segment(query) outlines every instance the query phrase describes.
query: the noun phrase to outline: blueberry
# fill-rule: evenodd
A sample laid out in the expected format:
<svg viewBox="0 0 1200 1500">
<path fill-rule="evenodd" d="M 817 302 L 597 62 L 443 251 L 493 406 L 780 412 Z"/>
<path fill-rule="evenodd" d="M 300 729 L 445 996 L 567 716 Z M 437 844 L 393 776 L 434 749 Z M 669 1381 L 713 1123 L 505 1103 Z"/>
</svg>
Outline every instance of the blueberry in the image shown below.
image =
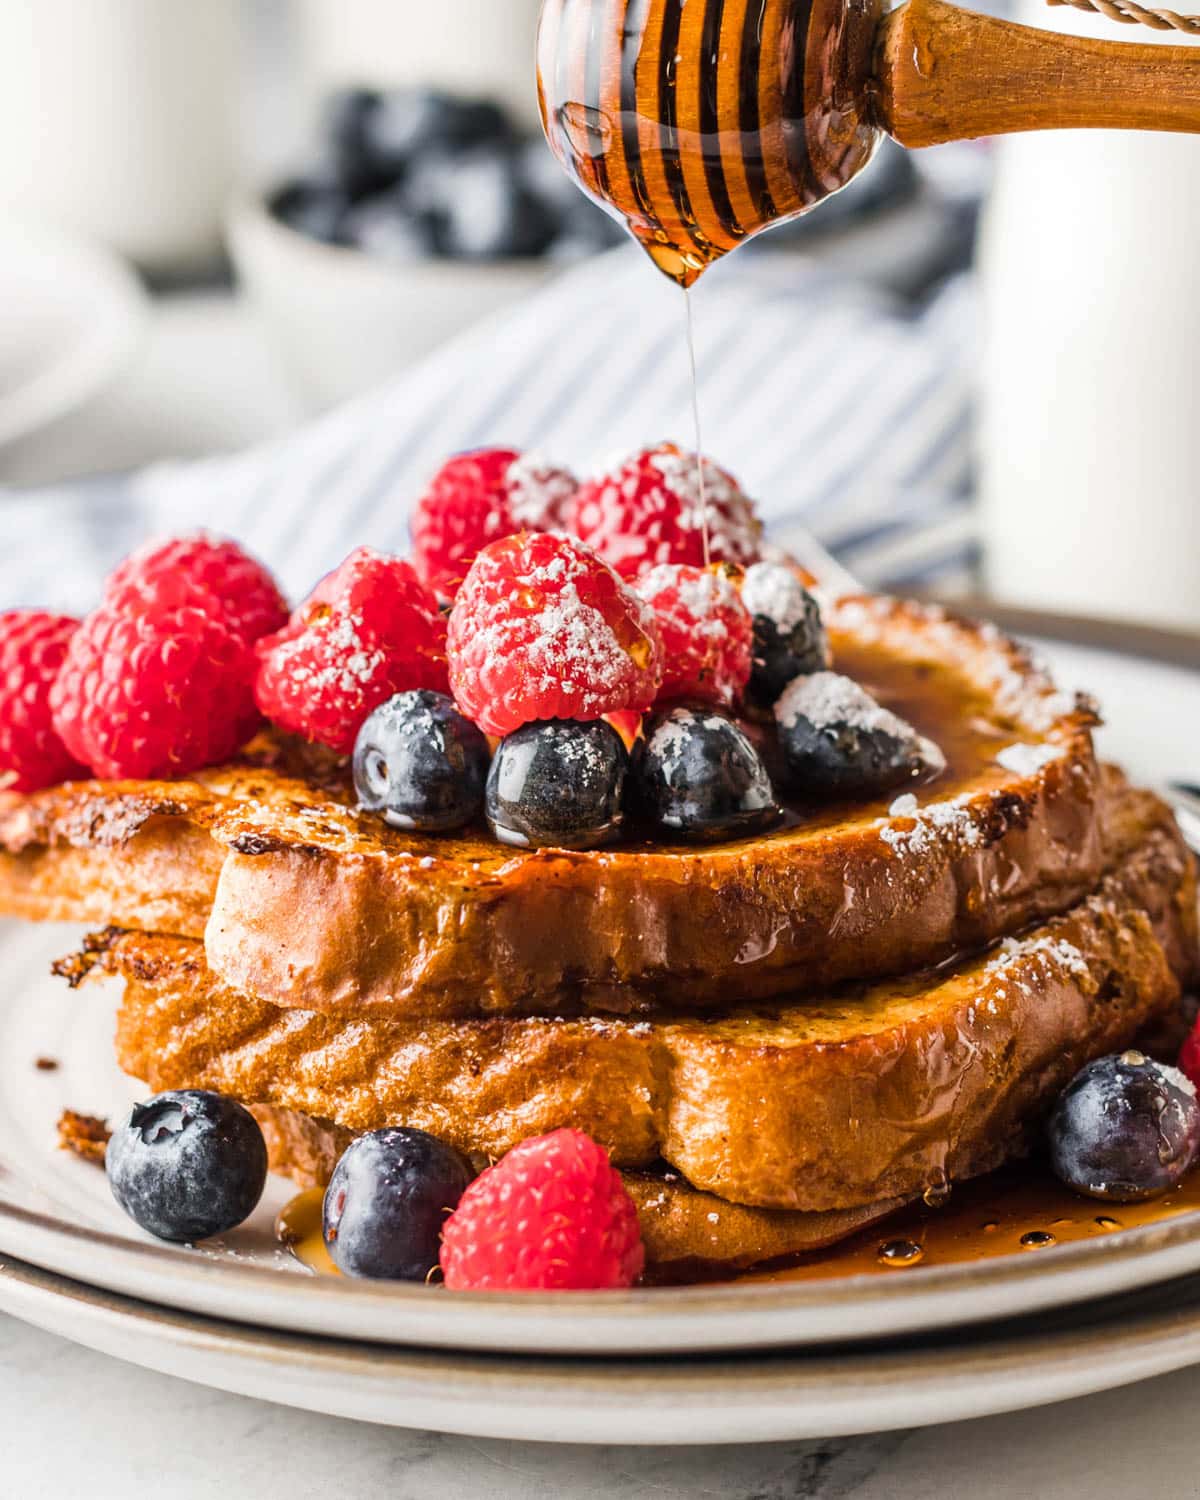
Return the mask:
<svg viewBox="0 0 1200 1500">
<path fill-rule="evenodd" d="M 351 203 L 350 195 L 340 184 L 317 178 L 296 180 L 285 185 L 272 195 L 268 205 L 273 215 L 299 233 L 326 243 L 341 243 L 343 239 L 342 225 Z"/>
<path fill-rule="evenodd" d="M 520 169 L 518 156 L 509 146 L 480 146 L 465 152 L 441 152 L 423 157 L 409 178 L 408 186 L 414 208 L 429 219 L 438 253 L 449 258 L 474 259 L 528 258 L 545 254 L 558 232 L 559 220 L 553 209 L 531 189 Z"/>
<path fill-rule="evenodd" d="M 186 1090 L 165 1092 L 134 1108 L 127 1120 L 113 1132 L 106 1151 L 106 1173 L 116 1202 L 145 1230 L 164 1240 L 191 1243 L 225 1232 L 242 1223 L 256 1208 L 265 1186 L 268 1164 L 263 1134 L 253 1116 L 235 1101 L 212 1092 Z"/>
<path fill-rule="evenodd" d="M 525 725 L 506 738 L 495 754 L 487 782 L 486 803 L 488 820 L 498 840 L 518 845 L 593 848 L 610 841 L 619 831 L 623 821 L 622 800 L 629 758 L 621 738 L 608 723 L 552 720 Z"/>
<path fill-rule="evenodd" d="M 776 563 L 757 563 L 746 571 L 741 598 L 754 619 L 754 650 L 749 692 L 752 701 L 764 707 L 772 706 L 795 677 L 824 670 L 830 665 L 831 654 L 818 603 L 791 569 Z"/>
<path fill-rule="evenodd" d="M 442 1225 L 476 1174 L 470 1162 L 459 1151 L 420 1130 L 391 1126 L 359 1137 L 350 1145 L 335 1167 L 324 1198 L 323 1235 L 333 1260 L 344 1274 L 367 1278 L 424 1282 L 438 1262 Z"/>
<path fill-rule="evenodd" d="M 354 783 L 362 808 L 382 814 L 388 824 L 401 829 L 434 832 L 464 827 L 482 812 L 490 751 L 484 734 L 458 711 L 450 697 L 428 690 L 414 690 L 394 696 L 368 716 L 358 733 L 352 761 Z"/>
<path fill-rule="evenodd" d="M 381 107 L 382 97 L 376 90 L 361 88 L 345 88 L 332 93 L 325 106 L 322 127 L 324 149 L 322 155 L 346 192 L 353 196 L 385 186 L 389 179 L 386 171 L 381 172 L 368 147 L 367 137 L 370 124 Z"/>
<path fill-rule="evenodd" d="M 944 769 L 945 761 L 939 749 L 909 725 L 876 702 L 862 687 L 846 677 L 824 671 L 794 679 L 775 705 L 780 745 L 796 794 L 817 797 L 833 795 L 861 798 L 873 796 Z"/>
<path fill-rule="evenodd" d="M 1178 1070 L 1155 1062 L 1135 1050 L 1116 1056 L 1107 1056 L 1090 1063 L 1079 1072 L 1060 1096 L 1049 1122 L 1048 1133 L 1052 1165 L 1060 1179 L 1075 1190 L 1097 1198 L 1129 1202 L 1155 1197 L 1174 1187 L 1190 1167 L 1200 1147 L 1200 1110 L 1194 1085 Z"/>
<path fill-rule="evenodd" d="M 396 263 L 408 263 L 430 257 L 435 248 L 432 226 L 427 217 L 414 212 L 405 189 L 397 187 L 361 200 L 349 209 L 341 222 L 339 233 L 343 241 L 379 258 Z"/>
<path fill-rule="evenodd" d="M 764 762 L 746 733 L 730 719 L 712 709 L 676 705 L 652 717 L 634 758 L 630 792 L 631 805 L 640 816 L 667 836 L 704 842 L 746 836 L 774 825 L 781 815 Z"/>
</svg>

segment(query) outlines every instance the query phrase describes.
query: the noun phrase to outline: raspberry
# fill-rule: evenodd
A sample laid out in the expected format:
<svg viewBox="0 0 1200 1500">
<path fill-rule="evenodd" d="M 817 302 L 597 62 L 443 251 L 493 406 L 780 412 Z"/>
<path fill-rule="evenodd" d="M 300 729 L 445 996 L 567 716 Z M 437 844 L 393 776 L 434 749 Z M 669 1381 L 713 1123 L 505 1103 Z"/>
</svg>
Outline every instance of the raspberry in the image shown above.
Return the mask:
<svg viewBox="0 0 1200 1500">
<path fill-rule="evenodd" d="M 252 646 L 232 630 L 211 595 L 181 577 L 164 575 L 152 580 L 141 579 L 110 589 L 100 607 L 83 621 L 73 638 L 50 695 L 55 727 L 69 750 L 98 776 L 113 779 L 177 777 L 229 759 L 253 733 L 260 722 L 253 700 L 254 656 Z"/>
<path fill-rule="evenodd" d="M 522 455 L 514 449 L 484 449 L 453 457 L 442 467 L 415 508 L 411 524 L 415 566 L 427 584 L 443 597 L 452 598 L 478 552 L 488 544 L 523 529 L 540 531 L 562 526 L 567 506 L 577 487 L 573 475 L 532 455 Z"/>
<path fill-rule="evenodd" d="M 709 560 L 747 565 L 757 558 L 762 532 L 751 503 L 731 476 L 709 459 L 703 458 L 704 496 L 703 508 L 696 459 L 673 444 L 662 444 L 622 459 L 605 474 L 579 486 L 570 513 L 569 528 L 595 548 L 622 575 L 630 577 L 654 565 L 669 562 L 702 566 Z M 708 520 L 709 556 L 705 558 L 703 522 Z"/>
<path fill-rule="evenodd" d="M 1178 1061 L 1178 1067 L 1193 1084 L 1200 1090 L 1200 1018 L 1198 1018 L 1182 1047 Z"/>
<path fill-rule="evenodd" d="M 504 736 L 528 722 L 557 718 L 591 720 L 622 709 L 642 710 L 653 702 L 661 676 L 661 648 L 652 610 L 588 547 L 559 533 L 520 533 L 490 545 L 479 554 L 459 592 L 449 620 L 448 647 L 452 690 L 461 710 L 489 734 Z"/>
<path fill-rule="evenodd" d="M 603 1148 L 578 1130 L 563 1129 L 522 1143 L 475 1179 L 444 1226 L 440 1260 L 447 1288 L 459 1290 L 595 1290 L 631 1287 L 645 1266 L 637 1210 Z"/>
<path fill-rule="evenodd" d="M 661 564 L 644 574 L 636 583 L 637 592 L 653 607 L 663 644 L 664 676 L 658 701 L 691 697 L 730 706 L 739 698 L 749 678 L 752 664 L 753 621 L 729 572 L 718 567 L 703 569 L 686 565 Z"/>
<path fill-rule="evenodd" d="M 198 534 L 148 543 L 133 553 L 111 574 L 106 586 L 106 594 L 140 581 L 150 584 L 165 576 L 182 576 L 214 597 L 234 632 L 250 643 L 282 627 L 288 616 L 287 606 L 270 573 L 232 541 Z"/>
<path fill-rule="evenodd" d="M 345 755 L 352 751 L 358 731 L 370 712 L 399 692 L 424 688 L 446 692 L 445 625 L 435 600 L 408 563 L 361 546 L 319 584 L 282 630 L 258 643 L 260 663 L 256 688 L 257 702 L 265 715 L 284 728 Z"/>
<path fill-rule="evenodd" d="M 88 774 L 86 768 L 71 755 L 54 728 L 49 703 L 50 690 L 80 622 L 73 618 L 34 610 L 12 610 L 0 613 L 0 787 L 25 793 Z"/>
</svg>

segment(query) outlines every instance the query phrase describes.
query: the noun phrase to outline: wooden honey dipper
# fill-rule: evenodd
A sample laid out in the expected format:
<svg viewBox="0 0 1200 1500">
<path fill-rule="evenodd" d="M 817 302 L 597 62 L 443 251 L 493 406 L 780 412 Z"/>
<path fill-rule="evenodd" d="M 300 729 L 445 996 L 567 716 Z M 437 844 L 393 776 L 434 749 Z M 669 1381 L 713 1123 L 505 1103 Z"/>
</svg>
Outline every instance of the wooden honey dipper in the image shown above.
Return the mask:
<svg viewBox="0 0 1200 1500">
<path fill-rule="evenodd" d="M 549 144 L 586 192 L 622 219 L 667 275 L 687 287 L 714 261 L 757 232 L 810 208 L 849 182 L 868 162 L 883 132 L 909 147 L 1026 130 L 1093 127 L 1200 132 L 1200 50 L 1059 35 L 962 10 L 941 0 L 910 0 L 884 15 L 881 0 L 544 0 L 538 43 L 539 95 Z"/>
</svg>

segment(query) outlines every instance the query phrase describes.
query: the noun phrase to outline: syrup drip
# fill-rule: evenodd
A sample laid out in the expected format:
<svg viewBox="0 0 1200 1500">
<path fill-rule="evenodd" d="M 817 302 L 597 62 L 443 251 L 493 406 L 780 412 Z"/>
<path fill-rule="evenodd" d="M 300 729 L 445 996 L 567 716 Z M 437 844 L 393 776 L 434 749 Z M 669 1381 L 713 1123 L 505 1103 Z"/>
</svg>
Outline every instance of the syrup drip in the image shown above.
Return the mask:
<svg viewBox="0 0 1200 1500">
<path fill-rule="evenodd" d="M 685 286 L 683 290 L 686 321 L 686 332 L 691 384 L 692 410 L 694 426 L 696 469 L 701 513 L 704 567 L 708 567 L 710 563 L 710 543 L 705 474 L 704 469 L 696 353 L 695 348 L 693 308 L 689 288 Z"/>
</svg>

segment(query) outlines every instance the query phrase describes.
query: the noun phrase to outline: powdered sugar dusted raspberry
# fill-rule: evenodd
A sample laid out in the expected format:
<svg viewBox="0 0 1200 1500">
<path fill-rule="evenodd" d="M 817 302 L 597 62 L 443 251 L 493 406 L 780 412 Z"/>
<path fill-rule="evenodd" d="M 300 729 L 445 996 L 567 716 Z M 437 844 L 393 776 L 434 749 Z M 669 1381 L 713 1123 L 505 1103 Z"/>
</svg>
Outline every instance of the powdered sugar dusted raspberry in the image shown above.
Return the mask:
<svg viewBox="0 0 1200 1500">
<path fill-rule="evenodd" d="M 260 643 L 256 697 L 263 712 L 281 726 L 342 753 L 350 753 L 359 728 L 369 713 L 396 693 L 417 688 L 445 691 L 444 625 L 435 600 L 407 563 L 360 547 L 317 587 L 282 630 Z"/>
<path fill-rule="evenodd" d="M 509 511 L 517 528 L 536 530 L 561 529 L 565 524 L 568 506 L 577 489 L 577 481 L 571 473 L 551 463 L 540 455 L 526 454 L 514 459 L 505 476 Z"/>
<path fill-rule="evenodd" d="M 675 564 L 659 564 L 637 579 L 636 590 L 654 609 L 663 644 L 664 675 L 659 700 L 693 696 L 731 705 L 745 687 L 750 675 L 754 625 L 730 574 L 719 567 L 704 569 Z"/>
<path fill-rule="evenodd" d="M 475 556 L 488 544 L 523 529 L 547 530 L 562 524 L 577 483 L 570 473 L 544 459 L 509 448 L 489 448 L 455 455 L 441 467 L 416 505 L 412 518 L 413 560 L 419 574 L 441 597 L 452 598 Z"/>
<path fill-rule="evenodd" d="M 624 575 L 631 577 L 655 564 L 671 562 L 702 566 L 711 559 L 745 566 L 757 558 L 762 533 L 752 504 L 732 477 L 709 459 L 703 458 L 703 504 L 700 472 L 696 457 L 671 444 L 661 444 L 614 461 L 605 472 L 580 486 L 571 510 L 572 528 Z M 705 519 L 710 547 L 705 555 Z"/>
<path fill-rule="evenodd" d="M 490 733 L 504 735 L 528 722 L 550 718 L 591 719 L 624 709 L 644 710 L 653 700 L 661 675 L 661 646 L 652 610 L 586 546 L 559 533 L 520 534 L 491 545 L 478 556 L 459 593 L 449 620 L 448 643 L 452 689 L 462 711 Z"/>
</svg>

